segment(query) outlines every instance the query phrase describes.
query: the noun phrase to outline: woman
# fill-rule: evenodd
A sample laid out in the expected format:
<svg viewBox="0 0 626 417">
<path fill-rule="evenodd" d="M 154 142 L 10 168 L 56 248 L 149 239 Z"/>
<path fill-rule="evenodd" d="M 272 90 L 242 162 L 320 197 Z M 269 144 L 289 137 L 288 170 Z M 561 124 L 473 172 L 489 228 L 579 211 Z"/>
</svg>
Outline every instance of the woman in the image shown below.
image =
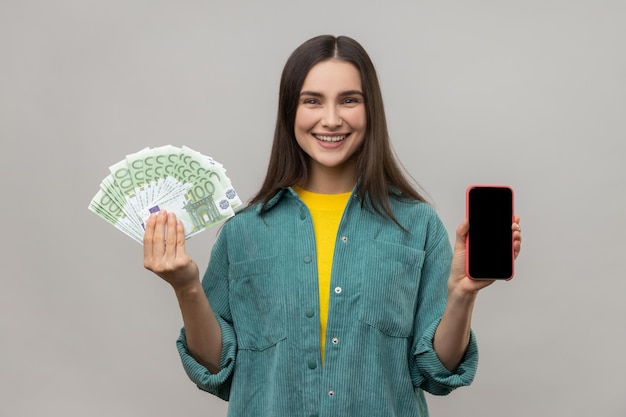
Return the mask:
<svg viewBox="0 0 626 417">
<path fill-rule="evenodd" d="M 373 64 L 359 43 L 347 37 L 320 36 L 301 44 L 288 59 L 282 74 L 277 122 L 267 175 L 261 188 L 248 207 L 225 224 L 213 248 L 207 272 L 200 284 L 198 266 L 187 256 L 182 225 L 172 214 L 153 215 L 147 222 L 144 240 L 144 265 L 173 286 L 185 323 L 177 344 L 186 372 L 199 387 L 229 401 L 229 416 L 428 416 L 423 390 L 440 396 L 472 382 L 477 364 L 477 345 L 469 324 L 477 292 L 493 281 L 469 279 L 465 273 L 465 239 L 469 226 L 466 219 L 457 229 L 454 254 L 441 220 L 404 176 L 391 151 L 380 89 Z M 513 223 L 515 256 L 519 253 L 521 238 L 517 217 Z"/>
</svg>

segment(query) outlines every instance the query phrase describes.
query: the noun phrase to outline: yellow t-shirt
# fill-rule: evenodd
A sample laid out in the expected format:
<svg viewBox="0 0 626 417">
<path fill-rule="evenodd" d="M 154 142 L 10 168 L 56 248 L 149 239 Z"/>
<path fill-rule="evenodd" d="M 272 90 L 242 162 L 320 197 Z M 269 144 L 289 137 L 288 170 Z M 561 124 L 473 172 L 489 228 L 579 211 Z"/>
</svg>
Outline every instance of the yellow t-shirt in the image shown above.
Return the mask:
<svg viewBox="0 0 626 417">
<path fill-rule="evenodd" d="M 329 305 L 332 263 L 335 245 L 339 226 L 343 213 L 351 192 L 336 194 L 322 194 L 310 192 L 298 187 L 293 188 L 307 206 L 311 214 L 312 218 L 316 243 L 320 315 L 320 339 L 322 364 L 324 359 L 325 339 Z"/>
</svg>

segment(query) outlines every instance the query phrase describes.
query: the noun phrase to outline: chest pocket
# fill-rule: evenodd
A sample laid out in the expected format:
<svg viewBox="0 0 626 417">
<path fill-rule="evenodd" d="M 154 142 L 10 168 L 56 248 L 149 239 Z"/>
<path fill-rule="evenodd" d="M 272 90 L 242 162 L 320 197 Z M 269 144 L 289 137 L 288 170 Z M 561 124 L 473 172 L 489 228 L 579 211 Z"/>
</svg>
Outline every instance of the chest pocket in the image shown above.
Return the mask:
<svg viewBox="0 0 626 417">
<path fill-rule="evenodd" d="M 284 294 L 274 272 L 279 261 L 277 256 L 255 259 L 233 264 L 230 271 L 230 304 L 234 327 L 237 337 L 239 349 L 254 350 L 264 350 L 274 345 L 286 337 L 285 320 L 286 310 Z"/>
<path fill-rule="evenodd" d="M 412 334 L 418 289 L 425 255 L 423 251 L 400 245 L 384 242 L 375 241 L 371 256 L 364 257 L 362 276 L 363 277 L 361 310 L 360 315 L 362 321 L 376 328 L 384 334 L 394 337 L 408 337 Z"/>
</svg>

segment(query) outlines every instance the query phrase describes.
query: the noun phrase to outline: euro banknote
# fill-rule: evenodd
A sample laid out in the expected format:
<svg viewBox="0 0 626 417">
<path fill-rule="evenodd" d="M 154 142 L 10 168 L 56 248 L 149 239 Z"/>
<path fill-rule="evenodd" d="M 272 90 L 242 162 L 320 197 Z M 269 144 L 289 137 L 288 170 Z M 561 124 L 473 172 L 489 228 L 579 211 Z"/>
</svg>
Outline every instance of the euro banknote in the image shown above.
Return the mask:
<svg viewBox="0 0 626 417">
<path fill-rule="evenodd" d="M 185 237 L 188 238 L 233 216 L 242 203 L 229 178 L 223 165 L 211 158 L 186 146 L 180 148 L 172 145 L 143 149 L 127 156 L 109 167 L 109 174 L 103 179 L 97 192 L 88 206 L 90 210 L 142 245 L 146 219 L 152 214 L 164 210 L 175 213 L 184 225 Z"/>
</svg>

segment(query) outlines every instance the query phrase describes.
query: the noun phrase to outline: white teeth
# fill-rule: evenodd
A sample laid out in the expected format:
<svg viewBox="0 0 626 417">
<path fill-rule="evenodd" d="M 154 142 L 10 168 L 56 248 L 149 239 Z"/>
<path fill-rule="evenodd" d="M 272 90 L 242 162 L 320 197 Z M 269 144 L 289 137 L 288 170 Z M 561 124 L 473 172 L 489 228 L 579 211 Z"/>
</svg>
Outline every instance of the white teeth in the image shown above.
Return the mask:
<svg viewBox="0 0 626 417">
<path fill-rule="evenodd" d="M 315 137 L 319 140 L 327 142 L 337 142 L 341 141 L 345 139 L 347 135 L 335 136 L 327 136 L 315 135 Z"/>
</svg>

